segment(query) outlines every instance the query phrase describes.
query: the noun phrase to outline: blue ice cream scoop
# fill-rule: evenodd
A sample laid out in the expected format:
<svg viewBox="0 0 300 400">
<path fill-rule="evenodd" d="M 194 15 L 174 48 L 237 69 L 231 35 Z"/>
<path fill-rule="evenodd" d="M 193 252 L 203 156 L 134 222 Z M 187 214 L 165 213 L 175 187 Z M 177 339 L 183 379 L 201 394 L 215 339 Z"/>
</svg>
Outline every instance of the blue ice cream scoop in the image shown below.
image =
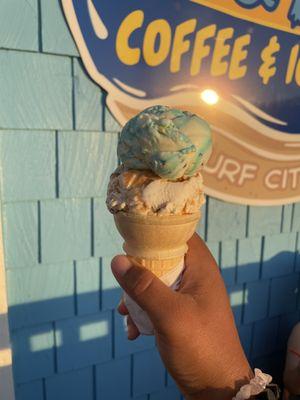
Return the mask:
<svg viewBox="0 0 300 400">
<path fill-rule="evenodd" d="M 160 177 L 171 180 L 177 180 L 183 177 L 188 177 L 194 175 L 208 159 L 211 153 L 212 148 L 211 129 L 207 122 L 196 115 L 189 112 L 171 108 L 166 106 L 157 105 L 146 109 L 127 122 L 122 130 L 118 145 L 118 155 L 126 169 L 151 170 Z"/>
</svg>

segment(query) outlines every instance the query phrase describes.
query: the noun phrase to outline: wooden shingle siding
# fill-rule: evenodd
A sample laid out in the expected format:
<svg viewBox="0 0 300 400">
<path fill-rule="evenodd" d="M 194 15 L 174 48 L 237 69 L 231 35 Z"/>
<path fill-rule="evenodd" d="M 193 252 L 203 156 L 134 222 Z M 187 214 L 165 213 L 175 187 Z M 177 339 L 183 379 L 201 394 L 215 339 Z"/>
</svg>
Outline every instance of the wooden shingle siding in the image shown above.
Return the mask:
<svg viewBox="0 0 300 400">
<path fill-rule="evenodd" d="M 60 0 L 0 0 L 0 166 L 2 223 L 9 310 L 8 314 L 13 353 L 16 400 L 107 400 L 112 399 L 159 400 L 180 399 L 180 395 L 160 360 L 153 337 L 143 337 L 133 342 L 127 341 L 124 320 L 115 310 L 122 292 L 110 271 L 111 258 L 122 251 L 122 241 L 105 204 L 107 182 L 112 171 L 118 164 L 116 149 L 120 127 L 105 104 L 107 94 L 87 76 L 61 11 Z M 285 349 L 285 341 L 293 325 L 300 317 L 299 285 L 300 271 L 300 203 L 273 207 L 246 207 L 208 198 L 198 230 L 207 243 L 219 266 L 226 285 L 244 349 L 252 364 L 278 376 Z M 120 377 L 118 386 L 114 381 L 115 375 Z"/>
</svg>

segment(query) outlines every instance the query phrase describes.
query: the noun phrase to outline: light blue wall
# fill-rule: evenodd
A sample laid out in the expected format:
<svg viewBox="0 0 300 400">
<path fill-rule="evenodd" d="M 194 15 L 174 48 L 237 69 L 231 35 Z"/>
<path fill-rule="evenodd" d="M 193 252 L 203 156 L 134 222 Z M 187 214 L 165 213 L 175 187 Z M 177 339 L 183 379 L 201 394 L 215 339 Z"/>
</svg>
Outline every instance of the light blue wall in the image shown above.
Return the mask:
<svg viewBox="0 0 300 400">
<path fill-rule="evenodd" d="M 114 310 L 121 293 L 110 272 L 110 258 L 121 249 L 121 242 L 105 204 L 105 193 L 109 174 L 117 164 L 115 153 L 119 127 L 105 106 L 105 93 L 86 76 L 63 18 L 58 0 L 0 0 L 0 115 L 1 197 L 10 322 L 17 400 L 117 400 L 121 399 L 156 400 L 181 399 L 159 358 L 152 338 L 142 338 L 135 342 L 127 342 L 122 319 Z M 299 319 L 300 307 L 298 291 L 300 264 L 299 252 L 300 204 L 265 208 L 238 206 L 209 198 L 199 230 L 220 265 L 228 290 L 244 348 L 254 365 L 273 373 L 279 372 L 287 336 L 293 324 Z"/>
</svg>

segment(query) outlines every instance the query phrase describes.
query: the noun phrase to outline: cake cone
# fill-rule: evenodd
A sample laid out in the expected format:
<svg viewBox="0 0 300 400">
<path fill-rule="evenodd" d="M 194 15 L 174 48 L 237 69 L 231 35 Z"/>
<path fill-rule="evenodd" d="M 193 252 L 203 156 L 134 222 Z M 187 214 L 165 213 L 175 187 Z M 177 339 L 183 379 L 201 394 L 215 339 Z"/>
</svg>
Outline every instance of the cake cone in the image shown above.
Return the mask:
<svg viewBox="0 0 300 400">
<path fill-rule="evenodd" d="M 157 276 L 161 277 L 176 267 L 182 260 L 188 248 L 187 242 L 192 236 L 196 229 L 197 224 L 201 216 L 200 212 L 198 213 L 184 215 L 150 216 L 122 212 L 118 212 L 114 216 L 116 226 L 119 232 L 125 241 L 123 247 L 127 255 L 131 258 L 133 262 L 150 270 Z"/>
</svg>

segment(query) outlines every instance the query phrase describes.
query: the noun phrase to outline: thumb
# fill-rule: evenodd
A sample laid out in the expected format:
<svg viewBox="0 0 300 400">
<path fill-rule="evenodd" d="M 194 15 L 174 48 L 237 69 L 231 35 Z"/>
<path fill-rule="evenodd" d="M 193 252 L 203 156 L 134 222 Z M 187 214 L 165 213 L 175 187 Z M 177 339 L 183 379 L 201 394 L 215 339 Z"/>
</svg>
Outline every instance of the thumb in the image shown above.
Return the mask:
<svg viewBox="0 0 300 400">
<path fill-rule="evenodd" d="M 146 311 L 156 328 L 161 323 L 166 321 L 167 317 L 171 315 L 174 308 L 174 305 L 177 300 L 178 293 L 174 292 L 161 281 L 152 273 L 146 269 L 133 264 L 127 256 L 115 256 L 111 264 L 112 271 L 119 284 L 125 291 L 142 309 Z"/>
</svg>

